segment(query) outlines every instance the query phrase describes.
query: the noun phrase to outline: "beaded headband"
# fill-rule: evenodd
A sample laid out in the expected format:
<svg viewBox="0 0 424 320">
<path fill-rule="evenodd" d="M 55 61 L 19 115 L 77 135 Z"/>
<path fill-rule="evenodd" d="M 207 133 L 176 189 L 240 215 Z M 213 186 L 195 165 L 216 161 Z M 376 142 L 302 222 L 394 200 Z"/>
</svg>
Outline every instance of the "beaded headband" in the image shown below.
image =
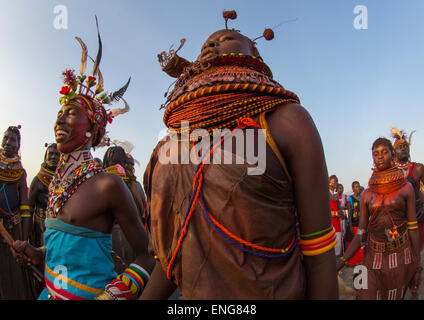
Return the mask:
<svg viewBox="0 0 424 320">
<path fill-rule="evenodd" d="M 95 61 L 88 54 L 87 47 L 80 37 L 75 37 L 82 49 L 82 53 L 80 69 L 80 75 L 75 75 L 75 71 L 71 69 L 67 69 L 62 73 L 64 84 L 60 91 L 61 96 L 59 100 L 61 105 L 70 104 L 79 107 L 89 119 L 91 123 L 99 126 L 103 131 L 103 136 L 107 122 L 111 123 L 114 117 L 129 111 L 129 105 L 123 98 L 131 80 L 131 76 L 125 85 L 117 91 L 111 93 L 104 91 L 103 86 L 104 82 L 102 74 L 99 67 L 102 54 L 102 43 L 99 30 L 97 15 L 96 18 L 96 23 L 99 47 Z M 104 104 L 110 104 L 123 100 L 125 107 L 105 111 Z M 94 64 L 91 77 L 85 74 L 87 63 L 88 56 Z"/>
<path fill-rule="evenodd" d="M 406 138 L 406 133 L 404 130 L 400 130 L 397 128 L 393 126 L 391 128 L 391 135 L 395 140 L 393 147 L 396 147 L 397 144 L 402 142 L 406 142 L 408 145 L 408 147 L 411 143 L 411 139 L 414 132 L 415 134 L 415 130 L 410 133 L 408 140 Z"/>
</svg>

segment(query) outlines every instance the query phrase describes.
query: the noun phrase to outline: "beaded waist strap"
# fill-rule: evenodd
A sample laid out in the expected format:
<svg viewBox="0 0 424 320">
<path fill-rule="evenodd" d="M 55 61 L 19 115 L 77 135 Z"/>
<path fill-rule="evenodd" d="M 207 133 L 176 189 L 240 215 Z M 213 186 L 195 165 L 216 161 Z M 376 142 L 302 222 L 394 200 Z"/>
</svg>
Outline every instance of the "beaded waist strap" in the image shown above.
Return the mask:
<svg viewBox="0 0 424 320">
<path fill-rule="evenodd" d="M 382 253 L 383 252 L 388 251 L 392 251 L 404 245 L 407 241 L 409 237 L 408 236 L 408 231 L 406 231 L 399 237 L 401 238 L 391 241 L 383 242 L 379 242 L 374 240 L 370 237 L 370 247 L 373 251 Z"/>
</svg>

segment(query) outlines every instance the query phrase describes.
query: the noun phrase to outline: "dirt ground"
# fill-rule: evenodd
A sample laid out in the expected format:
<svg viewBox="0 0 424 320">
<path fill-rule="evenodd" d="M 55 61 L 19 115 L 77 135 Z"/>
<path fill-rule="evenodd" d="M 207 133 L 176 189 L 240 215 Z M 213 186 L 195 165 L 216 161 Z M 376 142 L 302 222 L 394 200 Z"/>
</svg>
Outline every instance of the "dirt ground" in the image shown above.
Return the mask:
<svg viewBox="0 0 424 320">
<path fill-rule="evenodd" d="M 353 287 L 353 272 L 354 268 L 348 265 L 342 269 L 339 274 L 339 275 L 343 280 L 348 287 L 349 285 L 352 289 Z M 418 292 L 418 300 L 424 300 L 424 271 L 421 276 L 421 285 Z M 340 295 L 339 298 L 341 300 L 354 300 L 357 298 L 353 296 L 348 296 Z M 405 300 L 416 300 L 416 297 L 413 297 L 409 291 L 410 290 L 408 290 L 405 295 Z M 423 262 L 424 260 L 424 251 L 421 252 L 421 258 Z"/>
</svg>

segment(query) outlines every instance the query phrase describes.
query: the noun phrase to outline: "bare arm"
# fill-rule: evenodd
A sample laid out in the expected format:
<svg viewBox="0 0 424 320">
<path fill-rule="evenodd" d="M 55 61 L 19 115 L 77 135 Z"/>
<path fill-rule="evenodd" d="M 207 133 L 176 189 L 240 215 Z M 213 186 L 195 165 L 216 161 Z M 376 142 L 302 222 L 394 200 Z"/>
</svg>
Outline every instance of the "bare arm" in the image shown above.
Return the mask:
<svg viewBox="0 0 424 320">
<path fill-rule="evenodd" d="M 148 245 L 149 241 L 146 231 L 143 226 L 134 200 L 128 188 L 120 177 L 111 174 L 109 176 L 112 181 L 108 184 L 107 193 L 109 201 L 113 214 L 124 233 L 126 238 L 134 251 L 136 255 L 135 263 L 139 265 L 151 273 L 155 264 L 154 258 L 148 253 Z"/>
<path fill-rule="evenodd" d="M 134 199 L 141 218 L 144 219 L 145 215 L 145 211 L 144 200 L 145 199 L 144 192 L 140 184 L 136 181 L 132 181 L 129 185 L 129 188 Z"/>
<path fill-rule="evenodd" d="M 406 196 L 406 217 L 408 222 L 413 222 L 417 220 L 416 215 L 415 200 L 415 196 L 413 188 L 411 184 L 407 183 L 404 188 Z M 408 230 L 409 235 L 413 251 L 415 256 L 418 261 L 421 261 L 420 252 L 419 235 L 418 228 L 413 230 Z"/>
<path fill-rule="evenodd" d="M 293 180 L 295 199 L 300 225 L 300 234 L 307 234 L 328 228 L 331 224 L 328 187 L 328 174 L 320 136 L 308 112 L 301 106 L 294 104 L 288 104 L 278 109 L 269 116 L 268 122 L 271 133 L 287 162 L 288 169 L 292 176 Z M 307 279 L 307 299 L 338 299 L 338 292 L 334 249 L 316 256 L 304 256 Z"/>
<path fill-rule="evenodd" d="M 168 280 L 166 276 L 166 272 L 162 268 L 160 263 L 156 261 L 156 265 L 151 276 L 151 279 L 139 299 L 142 300 L 159 300 L 168 298 L 174 292 L 177 287 L 174 283 Z"/>
<path fill-rule="evenodd" d="M 28 189 L 26 181 L 27 176 L 26 175 L 25 170 L 24 173 L 21 178 L 19 182 L 20 205 L 29 205 L 28 194 Z M 32 223 L 32 219 L 28 218 L 24 218 L 23 221 L 23 241 L 27 241 L 29 237 L 29 233 L 31 229 Z"/>
</svg>

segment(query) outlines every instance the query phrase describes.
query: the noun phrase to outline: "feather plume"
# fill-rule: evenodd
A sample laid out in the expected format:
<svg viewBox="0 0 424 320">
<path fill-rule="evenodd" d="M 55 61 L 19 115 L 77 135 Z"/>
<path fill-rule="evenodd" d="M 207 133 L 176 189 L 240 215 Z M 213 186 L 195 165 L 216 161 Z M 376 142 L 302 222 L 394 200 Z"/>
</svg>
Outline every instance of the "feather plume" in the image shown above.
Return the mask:
<svg viewBox="0 0 424 320">
<path fill-rule="evenodd" d="M 140 167 L 141 165 L 139 161 L 134 158 L 134 162 Z"/>
<path fill-rule="evenodd" d="M 111 101 L 113 101 L 117 102 L 122 98 L 126 91 L 128 87 L 131 80 L 131 76 L 123 87 L 118 90 L 114 92 L 110 95 Z"/>
<path fill-rule="evenodd" d="M 93 73 L 93 76 L 96 75 L 100 64 L 102 53 L 102 43 L 99 31 L 98 22 L 97 16 L 95 16 L 96 20 L 96 25 L 98 34 L 98 38 L 99 46 L 98 51 L 95 62 L 94 63 L 92 75 Z"/>
<path fill-rule="evenodd" d="M 80 74 L 82 75 L 85 73 L 87 64 L 87 58 L 88 52 L 87 47 L 83 41 L 82 40 L 82 39 L 76 36 L 75 38 L 79 43 L 81 45 L 82 51 L 81 63 L 80 70 Z"/>
<path fill-rule="evenodd" d="M 125 140 L 119 140 L 115 139 L 111 141 L 117 146 L 122 147 L 125 151 L 127 153 L 132 153 L 130 152 L 134 149 L 134 145 L 129 141 Z"/>
<path fill-rule="evenodd" d="M 409 146 L 411 143 L 411 139 L 414 132 L 415 134 L 416 130 L 414 130 L 410 133 L 408 141 Z"/>
<path fill-rule="evenodd" d="M 121 114 L 123 114 L 127 113 L 130 109 L 130 108 L 128 104 L 122 96 L 121 98 L 125 105 L 124 108 L 116 108 L 111 110 L 112 116 L 115 117 Z"/>
<path fill-rule="evenodd" d="M 98 68 L 97 71 L 97 75 L 93 75 L 93 76 L 97 76 L 98 85 L 100 85 L 103 89 L 104 83 L 104 82 L 102 74 L 100 70 L 100 68 Z M 93 58 L 90 55 L 89 57 L 93 63 L 95 62 Z"/>
<path fill-rule="evenodd" d="M 391 135 L 393 138 L 399 140 L 397 139 L 402 139 L 404 136 L 404 132 L 399 130 L 399 129 L 393 126 L 391 128 Z"/>
</svg>

